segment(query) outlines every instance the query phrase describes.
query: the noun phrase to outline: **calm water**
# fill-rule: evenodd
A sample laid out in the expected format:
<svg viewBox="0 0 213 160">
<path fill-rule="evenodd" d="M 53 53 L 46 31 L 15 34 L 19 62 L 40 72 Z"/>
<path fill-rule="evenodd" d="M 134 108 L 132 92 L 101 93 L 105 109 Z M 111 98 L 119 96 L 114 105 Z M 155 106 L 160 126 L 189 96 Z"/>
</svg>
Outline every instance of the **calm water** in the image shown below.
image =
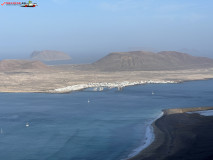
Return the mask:
<svg viewBox="0 0 213 160">
<path fill-rule="evenodd" d="M 206 81 L 199 81 L 187 82 L 179 84 L 153 84 L 129 87 L 125 88 L 120 92 L 115 90 L 108 90 L 101 92 L 93 92 L 89 90 L 67 94 L 40 94 L 18 93 L 0 93 L 0 126 L 3 132 L 0 136 L 0 159 L 5 160 L 117 160 L 125 158 L 136 148 L 144 143 L 145 136 L 145 130 L 148 123 L 154 119 L 161 113 L 161 109 L 170 108 L 205 106 L 213 106 L 213 79 Z M 31 126 L 27 127 L 25 126 L 28 121 Z M 154 90 L 154 95 L 151 94 Z"/>
</svg>

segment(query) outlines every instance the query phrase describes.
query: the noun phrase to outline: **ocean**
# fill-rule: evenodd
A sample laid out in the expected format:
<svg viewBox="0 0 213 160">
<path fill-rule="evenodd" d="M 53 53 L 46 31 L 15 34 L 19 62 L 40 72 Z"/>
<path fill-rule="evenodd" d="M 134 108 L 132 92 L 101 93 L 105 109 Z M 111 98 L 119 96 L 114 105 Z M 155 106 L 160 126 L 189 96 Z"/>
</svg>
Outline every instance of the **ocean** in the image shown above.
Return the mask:
<svg viewBox="0 0 213 160">
<path fill-rule="evenodd" d="M 147 136 L 151 136 L 146 131 L 151 122 L 162 114 L 161 109 L 172 108 L 194 107 L 203 106 L 213 106 L 213 80 L 206 80 L 204 81 L 193 81 L 176 84 L 150 84 L 127 87 L 120 91 L 113 89 L 106 89 L 100 92 L 89 89 L 84 90 L 67 94 L 22 93 L 0 93 L 0 126 L 1 130 L 0 137 L 0 159 L 5 160 L 118 160 L 125 159 L 129 156 L 136 153 L 146 142 Z M 28 122 L 29 126 L 25 126 Z"/>
</svg>

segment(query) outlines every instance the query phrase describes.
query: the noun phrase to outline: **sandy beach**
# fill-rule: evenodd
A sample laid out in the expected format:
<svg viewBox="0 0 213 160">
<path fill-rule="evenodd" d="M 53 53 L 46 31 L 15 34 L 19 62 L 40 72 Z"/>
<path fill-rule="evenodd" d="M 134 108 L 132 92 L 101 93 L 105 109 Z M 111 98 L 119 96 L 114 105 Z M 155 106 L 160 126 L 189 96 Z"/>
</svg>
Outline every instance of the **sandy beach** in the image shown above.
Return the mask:
<svg viewBox="0 0 213 160">
<path fill-rule="evenodd" d="M 196 111 L 212 111 L 213 107 L 199 107 L 197 108 L 171 109 L 164 110 L 164 115 L 155 121 L 152 125 L 154 129 L 155 139 L 151 145 L 147 148 L 142 151 L 137 155 L 128 160 L 213 160 L 213 124 L 212 126 L 213 120 L 213 116 L 205 116 L 200 114 Z"/>
</svg>

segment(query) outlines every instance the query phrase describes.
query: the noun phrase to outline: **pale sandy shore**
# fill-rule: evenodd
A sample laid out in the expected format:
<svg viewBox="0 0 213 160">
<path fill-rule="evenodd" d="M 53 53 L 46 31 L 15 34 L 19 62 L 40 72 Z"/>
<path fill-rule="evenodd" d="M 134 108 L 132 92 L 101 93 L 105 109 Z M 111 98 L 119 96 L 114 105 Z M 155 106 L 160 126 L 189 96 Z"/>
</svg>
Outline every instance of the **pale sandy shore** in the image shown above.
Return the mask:
<svg viewBox="0 0 213 160">
<path fill-rule="evenodd" d="M 180 160 L 212 160 L 213 156 L 213 133 L 212 135 L 213 128 L 212 124 L 213 122 L 213 118 L 212 114 L 208 115 L 206 111 L 213 112 L 213 107 L 198 107 L 196 108 L 169 109 L 162 112 L 164 112 L 163 116 L 156 120 L 152 125 L 154 129 L 155 138 L 153 142 L 145 149 L 135 156 L 129 159 L 130 160 Z M 201 111 L 205 111 L 206 116 L 202 116 L 202 112 L 199 115 L 200 111 Z"/>
<path fill-rule="evenodd" d="M 177 83 L 185 81 L 210 79 L 213 78 L 213 68 L 207 69 L 186 70 L 168 71 L 131 71 L 111 72 L 87 71 L 82 71 L 70 68 L 69 69 L 51 68 L 48 70 L 16 70 L 5 72 L 0 72 L 0 77 L 1 81 L 0 86 L 0 92 L 30 92 L 53 93 L 62 93 L 71 91 L 80 90 L 89 87 L 123 87 L 131 85 L 145 84 L 150 82 L 157 83 Z M 64 89 L 64 91 L 59 91 L 67 87 L 72 89 Z"/>
</svg>

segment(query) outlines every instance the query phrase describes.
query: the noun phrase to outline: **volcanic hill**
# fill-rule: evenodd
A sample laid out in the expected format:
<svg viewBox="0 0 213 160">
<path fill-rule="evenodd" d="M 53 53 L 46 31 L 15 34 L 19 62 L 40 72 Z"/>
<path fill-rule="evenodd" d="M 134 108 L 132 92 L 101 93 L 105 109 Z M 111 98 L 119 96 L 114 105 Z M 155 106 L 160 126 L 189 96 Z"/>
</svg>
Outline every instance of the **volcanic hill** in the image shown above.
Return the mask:
<svg viewBox="0 0 213 160">
<path fill-rule="evenodd" d="M 189 54 L 172 51 L 164 51 L 156 53 L 143 51 L 136 51 L 132 52 L 121 52 L 111 53 L 99 60 L 93 63 L 92 64 L 93 68 L 95 68 L 102 71 L 143 71 L 164 70 L 173 70 L 192 69 L 205 68 L 209 68 L 213 67 L 213 59 L 208 58 L 204 57 L 198 57 L 189 55 Z"/>
</svg>

